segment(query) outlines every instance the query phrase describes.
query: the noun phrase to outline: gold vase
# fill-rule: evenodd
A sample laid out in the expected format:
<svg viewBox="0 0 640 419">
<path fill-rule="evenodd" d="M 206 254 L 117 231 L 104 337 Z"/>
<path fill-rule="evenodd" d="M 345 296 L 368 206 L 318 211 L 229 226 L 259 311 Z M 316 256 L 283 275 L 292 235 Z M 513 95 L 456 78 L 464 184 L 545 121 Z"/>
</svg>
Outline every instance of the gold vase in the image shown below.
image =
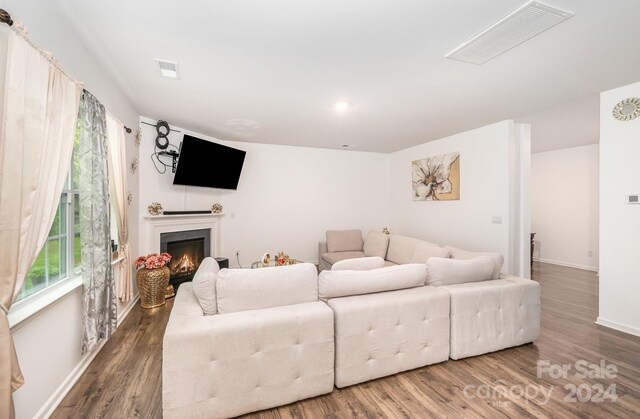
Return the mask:
<svg viewBox="0 0 640 419">
<path fill-rule="evenodd" d="M 137 273 L 136 278 L 141 299 L 141 308 L 148 309 L 158 307 L 165 304 L 165 295 L 167 287 L 169 283 L 170 271 L 166 265 L 160 268 L 150 269 L 143 268 L 138 270 Z"/>
</svg>

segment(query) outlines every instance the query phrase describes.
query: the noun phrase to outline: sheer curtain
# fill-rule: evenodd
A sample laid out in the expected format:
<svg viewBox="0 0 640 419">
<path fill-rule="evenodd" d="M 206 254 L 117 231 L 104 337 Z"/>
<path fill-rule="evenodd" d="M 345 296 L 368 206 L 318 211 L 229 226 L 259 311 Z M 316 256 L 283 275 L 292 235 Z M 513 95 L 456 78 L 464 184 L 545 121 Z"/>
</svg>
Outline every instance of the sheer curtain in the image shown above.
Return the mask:
<svg viewBox="0 0 640 419">
<path fill-rule="evenodd" d="M 44 243 L 53 222 L 62 190 L 70 165 L 79 100 L 82 89 L 81 83 L 63 72 L 49 54 L 38 49 L 27 39 L 26 34 L 19 22 L 14 22 L 13 31 L 9 35 L 5 84 L 3 121 L 0 134 L 0 241 L 2 248 L 0 255 L 0 418 L 14 417 L 12 393 L 24 383 L 19 366 L 7 319 L 8 310 L 19 294 L 28 271 Z"/>
<path fill-rule="evenodd" d="M 132 297 L 132 267 L 128 239 L 127 200 L 127 181 L 126 150 L 124 124 L 107 112 L 106 118 L 107 130 L 109 185 L 118 231 L 118 239 L 124 259 L 119 265 L 119 270 L 116 283 L 117 296 L 122 301 L 129 301 Z"/>
<path fill-rule="evenodd" d="M 80 127 L 78 148 L 77 152 L 79 164 L 80 230 L 82 247 L 81 252 L 83 284 L 83 333 L 82 350 L 83 354 L 95 348 L 100 340 L 109 338 L 116 328 L 116 307 L 115 286 L 111 262 L 110 209 L 106 135 L 106 115 L 104 106 L 90 93 L 85 90 L 82 95 L 78 116 L 78 123 Z"/>
</svg>

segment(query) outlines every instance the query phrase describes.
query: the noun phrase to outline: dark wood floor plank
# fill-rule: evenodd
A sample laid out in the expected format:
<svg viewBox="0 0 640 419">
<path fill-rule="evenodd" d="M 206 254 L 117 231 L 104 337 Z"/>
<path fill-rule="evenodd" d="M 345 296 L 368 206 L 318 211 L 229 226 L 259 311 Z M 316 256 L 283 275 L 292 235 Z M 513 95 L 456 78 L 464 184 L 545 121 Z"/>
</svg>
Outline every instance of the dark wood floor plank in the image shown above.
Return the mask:
<svg viewBox="0 0 640 419">
<path fill-rule="evenodd" d="M 330 394 L 244 416 L 248 418 L 283 419 L 348 418 L 415 418 L 419 417 L 482 418 L 640 418 L 640 338 L 594 324 L 598 311 L 598 276 L 592 272 L 535 262 L 532 278 L 540 282 L 542 295 L 541 335 L 535 343 L 486 355 L 438 364 L 334 391 Z M 161 418 L 162 339 L 172 304 L 170 300 L 166 306 L 152 310 L 134 309 L 60 404 L 52 418 Z M 618 367 L 616 379 L 596 378 L 577 378 L 574 370 L 565 378 L 537 377 L 537 360 L 546 360 L 553 364 L 574 364 L 578 359 L 597 364 L 603 361 Z M 569 393 L 565 386 L 602 386 L 606 389 L 611 384 L 616 384 L 617 402 L 566 402 L 565 398 Z M 537 398 L 519 396 L 516 390 L 543 388 L 551 393 L 546 404 L 539 393 Z M 493 397 L 478 397 L 480 387 L 494 391 Z M 468 385 L 475 389 L 471 398 L 464 395 Z M 500 388 L 514 389 L 514 393 L 500 394 Z"/>
</svg>

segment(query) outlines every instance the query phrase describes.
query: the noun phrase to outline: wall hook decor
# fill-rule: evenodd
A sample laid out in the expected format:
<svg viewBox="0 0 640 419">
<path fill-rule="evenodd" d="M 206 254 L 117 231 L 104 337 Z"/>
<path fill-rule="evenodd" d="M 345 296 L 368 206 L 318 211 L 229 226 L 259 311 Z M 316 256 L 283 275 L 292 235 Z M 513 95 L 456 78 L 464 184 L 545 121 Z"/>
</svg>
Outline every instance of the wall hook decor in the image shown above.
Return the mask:
<svg viewBox="0 0 640 419">
<path fill-rule="evenodd" d="M 134 157 L 131 162 L 130 165 L 130 171 L 133 176 L 136 172 L 138 168 L 138 161 L 137 157 Z"/>
</svg>

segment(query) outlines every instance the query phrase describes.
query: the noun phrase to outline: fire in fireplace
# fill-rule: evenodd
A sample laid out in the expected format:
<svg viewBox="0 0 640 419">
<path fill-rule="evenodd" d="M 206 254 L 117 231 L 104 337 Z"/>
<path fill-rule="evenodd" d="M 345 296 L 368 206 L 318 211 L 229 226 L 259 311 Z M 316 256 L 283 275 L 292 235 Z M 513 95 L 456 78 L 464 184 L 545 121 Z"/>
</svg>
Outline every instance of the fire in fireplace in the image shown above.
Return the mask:
<svg viewBox="0 0 640 419">
<path fill-rule="evenodd" d="M 165 233 L 161 233 L 161 251 L 166 252 L 172 255 L 172 259 L 169 263 L 170 275 L 170 282 L 176 290 L 182 282 L 191 281 L 201 263 L 205 257 L 210 255 L 210 229 L 204 229 L 200 230 L 195 230 Z"/>
</svg>

